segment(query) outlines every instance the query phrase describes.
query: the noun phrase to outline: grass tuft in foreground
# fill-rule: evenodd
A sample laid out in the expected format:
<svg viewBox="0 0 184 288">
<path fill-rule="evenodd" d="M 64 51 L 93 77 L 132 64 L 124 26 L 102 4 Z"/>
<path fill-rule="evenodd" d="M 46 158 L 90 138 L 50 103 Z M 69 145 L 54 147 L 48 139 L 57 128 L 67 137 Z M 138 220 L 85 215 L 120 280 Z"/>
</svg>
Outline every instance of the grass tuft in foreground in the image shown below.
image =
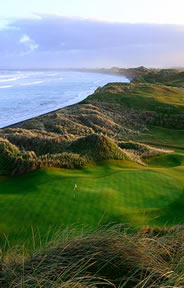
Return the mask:
<svg viewBox="0 0 184 288">
<path fill-rule="evenodd" d="M 47 245 L 39 250 L 26 252 L 17 248 L 2 252 L 1 258 L 0 275 L 0 286 L 4 288 L 32 287 L 36 288 L 67 287 L 116 287 L 121 288 L 125 287 L 129 288 L 134 287 L 184 287 L 183 245 L 184 241 L 184 226 L 168 228 L 148 228 L 140 232 L 134 232 L 127 228 L 118 225 L 110 228 L 102 227 L 98 230 L 94 232 L 82 233 L 76 237 L 74 231 L 64 231 Z"/>
</svg>

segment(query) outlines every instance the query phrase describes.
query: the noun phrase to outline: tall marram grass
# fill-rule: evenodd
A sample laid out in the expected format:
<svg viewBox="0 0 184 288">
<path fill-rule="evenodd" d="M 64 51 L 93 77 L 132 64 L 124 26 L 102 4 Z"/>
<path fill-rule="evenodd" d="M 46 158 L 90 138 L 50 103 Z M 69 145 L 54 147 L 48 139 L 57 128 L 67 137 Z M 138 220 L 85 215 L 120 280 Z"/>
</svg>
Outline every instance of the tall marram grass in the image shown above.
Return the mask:
<svg viewBox="0 0 184 288">
<path fill-rule="evenodd" d="M 184 287 L 184 227 L 178 227 L 154 229 L 148 228 L 140 232 L 132 231 L 130 233 L 129 229 L 118 225 L 110 228 L 106 227 L 101 227 L 96 231 L 81 233 L 76 236 L 75 231 L 71 230 L 64 231 L 56 235 L 52 240 L 39 250 L 25 251 L 25 249 L 12 248 L 1 252 L 0 273 L 0 287 L 7 288 L 52 288 L 68 288 L 73 287 L 82 288 L 93 287 L 140 288 L 146 287 L 155 288 Z"/>
</svg>

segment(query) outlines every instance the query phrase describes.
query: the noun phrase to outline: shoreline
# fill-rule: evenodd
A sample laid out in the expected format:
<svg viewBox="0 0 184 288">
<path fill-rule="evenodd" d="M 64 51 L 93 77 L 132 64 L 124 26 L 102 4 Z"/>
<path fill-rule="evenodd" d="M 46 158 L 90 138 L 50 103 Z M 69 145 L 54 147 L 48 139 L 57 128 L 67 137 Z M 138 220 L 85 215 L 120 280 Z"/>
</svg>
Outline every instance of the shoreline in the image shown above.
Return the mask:
<svg viewBox="0 0 184 288">
<path fill-rule="evenodd" d="M 78 104 L 89 96 L 88 94 L 83 100 L 81 100 L 78 102 L 64 106 L 48 112 L 46 112 L 37 116 L 34 116 L 24 120 L 19 121 L 9 125 L 5 126 L 1 128 L 0 129 L 1 130 L 3 130 L 9 128 L 22 128 L 22 127 L 26 122 L 36 118 L 51 114 L 52 113 L 54 113 L 62 109 L 74 106 L 74 105 L 78 105 Z M 94 69 L 70 69 L 66 70 L 69 72 L 72 71 L 79 72 L 83 72 L 98 73 L 103 74 L 118 75 L 126 78 L 129 82 L 121 82 L 124 83 L 130 83 L 132 79 L 133 78 L 131 78 L 123 74 L 116 72 L 104 69 L 100 69 L 99 72 L 97 68 L 96 70 Z M 93 93 L 95 93 L 96 89 L 95 89 Z M 97 88 L 98 90 L 98 87 Z"/>
<path fill-rule="evenodd" d="M 4 127 L 0 128 L 0 130 L 3 130 L 9 128 L 22 128 L 22 125 L 26 122 L 36 118 L 51 114 L 52 113 L 54 113 L 60 110 L 71 107 L 75 105 L 77 105 L 82 101 L 84 100 L 81 100 L 80 102 L 73 104 L 68 105 L 54 110 L 41 114 L 37 116 L 36 116 L 20 121 L 13 124 L 8 125 Z M 86 99 L 89 95 L 85 98 Z"/>
</svg>

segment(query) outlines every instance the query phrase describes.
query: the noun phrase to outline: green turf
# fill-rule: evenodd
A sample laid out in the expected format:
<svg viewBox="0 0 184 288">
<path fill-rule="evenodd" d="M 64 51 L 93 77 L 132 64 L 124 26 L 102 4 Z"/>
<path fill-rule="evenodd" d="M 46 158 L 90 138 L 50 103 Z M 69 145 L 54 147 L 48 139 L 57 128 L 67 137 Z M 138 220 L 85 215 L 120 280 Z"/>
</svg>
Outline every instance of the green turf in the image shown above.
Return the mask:
<svg viewBox="0 0 184 288">
<path fill-rule="evenodd" d="M 133 136 L 132 139 L 138 142 L 142 142 L 146 144 L 154 145 L 167 148 L 175 151 L 180 150 L 181 150 L 182 153 L 184 150 L 184 130 L 170 129 L 159 127 L 155 127 L 151 126 L 150 128 L 149 126 L 149 130 L 142 134 Z"/>
<path fill-rule="evenodd" d="M 142 83 L 134 85 L 133 84 L 129 85 L 120 83 L 112 84 L 114 83 L 109 83 L 100 89 L 100 90 L 83 100 L 82 103 L 87 103 L 91 101 L 103 102 L 105 98 L 105 102 L 126 105 L 127 107 L 135 109 L 137 111 L 153 111 L 157 113 L 169 114 L 170 115 L 179 114 L 184 112 L 184 97 L 183 90 L 178 88 L 170 87 L 163 85 L 144 84 Z"/>
<path fill-rule="evenodd" d="M 184 165 L 184 155 L 182 154 L 177 153 L 173 153 L 171 154 L 166 154 L 156 157 L 151 158 L 146 161 L 149 165 L 149 166 L 164 167 L 176 167 Z"/>
<path fill-rule="evenodd" d="M 35 171 L 22 176 L 0 180 L 0 238 L 2 242 L 4 238 L 4 234 L 8 235 L 9 241 L 14 242 L 18 241 L 20 243 L 31 238 L 32 227 L 34 231 L 38 230 L 41 235 L 46 234 L 49 228 L 51 229 L 65 227 L 71 224 L 85 224 L 93 227 L 111 221 L 131 223 L 134 225 L 143 225 L 152 224 L 156 225 L 163 224 L 164 220 L 168 223 L 174 223 L 172 213 L 178 210 L 177 203 L 178 199 L 183 199 L 180 203 L 179 208 L 184 207 L 184 199 L 183 193 L 184 189 L 184 181 L 181 174 L 184 173 L 184 167 L 180 166 L 178 169 L 170 167 L 160 168 L 141 168 L 137 165 L 129 163 L 119 161 L 105 162 L 101 165 L 82 170 L 47 169 Z M 178 222 L 184 221 L 184 216 L 181 212 L 177 217 Z M 79 186 L 74 196 L 74 187 L 75 183 Z M 171 212 L 169 207 L 173 207 Z"/>
</svg>

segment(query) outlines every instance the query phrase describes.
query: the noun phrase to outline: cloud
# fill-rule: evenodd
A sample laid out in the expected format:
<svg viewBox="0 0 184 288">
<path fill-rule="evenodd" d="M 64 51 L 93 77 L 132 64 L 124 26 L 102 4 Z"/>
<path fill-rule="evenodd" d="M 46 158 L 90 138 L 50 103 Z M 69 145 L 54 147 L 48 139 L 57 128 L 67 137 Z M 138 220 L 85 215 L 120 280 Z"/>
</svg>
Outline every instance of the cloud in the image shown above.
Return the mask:
<svg viewBox="0 0 184 288">
<path fill-rule="evenodd" d="M 184 66 L 184 59 L 176 55 L 183 55 L 184 47 L 184 26 L 170 25 L 141 24 L 112 23 L 93 20 L 63 17 L 59 15 L 39 15 L 39 17 L 30 19 L 19 19 L 12 21 L 9 25 L 8 29 L 0 30 L 0 61 L 1 65 L 9 67 L 13 66 L 24 67 L 52 67 L 90 67 L 131 66 L 143 65 L 148 66 Z"/>
<path fill-rule="evenodd" d="M 28 42 L 32 41 L 29 36 L 24 34 L 21 38 L 20 41 L 20 43 L 30 43 Z"/>
<path fill-rule="evenodd" d="M 26 34 L 22 35 L 22 36 L 19 41 L 21 43 L 25 46 L 26 50 L 25 52 L 20 55 L 27 55 L 33 52 L 35 52 L 33 51 L 39 48 L 39 45 Z"/>
</svg>

